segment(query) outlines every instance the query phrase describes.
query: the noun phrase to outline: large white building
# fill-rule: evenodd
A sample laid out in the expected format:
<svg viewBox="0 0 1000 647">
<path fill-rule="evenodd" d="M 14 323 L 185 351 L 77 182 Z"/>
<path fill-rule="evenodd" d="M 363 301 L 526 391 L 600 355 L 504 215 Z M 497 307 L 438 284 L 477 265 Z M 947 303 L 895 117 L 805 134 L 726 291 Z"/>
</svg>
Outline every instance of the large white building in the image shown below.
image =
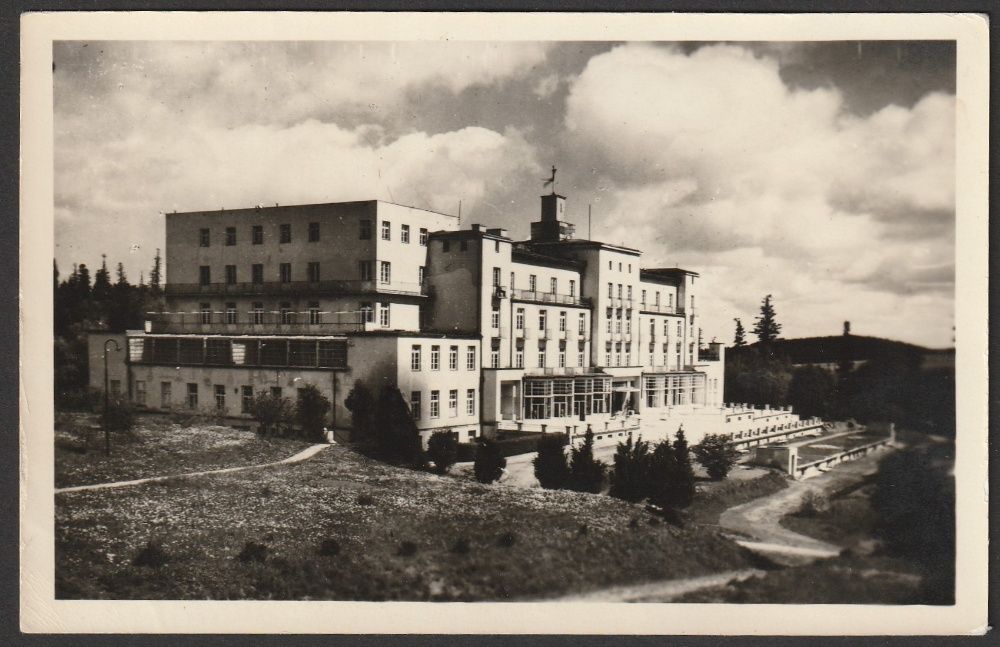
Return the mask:
<svg viewBox="0 0 1000 647">
<path fill-rule="evenodd" d="M 498 429 L 567 432 L 579 438 L 589 425 L 604 441 L 638 430 L 648 438 L 683 423 L 696 432 L 759 433 L 771 433 L 802 424 L 790 411 L 758 411 L 722 406 L 724 346 L 698 344 L 698 273 L 677 268 L 642 268 L 640 250 L 574 238 L 572 225 L 564 220 L 565 197 L 552 193 L 541 197 L 541 219 L 531 224 L 530 240 L 516 241 L 505 230 L 476 224 L 462 230 L 454 216 L 380 201 L 371 201 L 167 214 L 166 219 L 166 308 L 150 315 L 146 330 L 126 334 L 122 362 L 113 368 L 112 388 L 119 388 L 138 405 L 157 410 L 183 408 L 214 411 L 229 416 L 247 416 L 251 398 L 262 391 L 294 398 L 296 389 L 313 383 L 332 400 L 332 426 L 349 430 L 353 420 L 343 401 L 357 380 L 377 392 L 385 383 L 399 387 L 425 440 L 434 430 L 452 430 L 463 442 Z M 104 375 L 92 370 L 92 382 L 99 387 Z"/>
</svg>

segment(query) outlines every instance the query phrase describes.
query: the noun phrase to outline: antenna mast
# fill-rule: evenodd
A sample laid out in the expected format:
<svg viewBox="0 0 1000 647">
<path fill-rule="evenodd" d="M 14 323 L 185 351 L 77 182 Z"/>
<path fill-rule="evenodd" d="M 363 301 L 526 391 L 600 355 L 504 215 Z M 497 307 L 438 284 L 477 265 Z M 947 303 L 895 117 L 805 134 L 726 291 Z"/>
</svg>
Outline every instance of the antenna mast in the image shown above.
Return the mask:
<svg viewBox="0 0 1000 647">
<path fill-rule="evenodd" d="M 592 231 L 591 227 L 592 223 L 592 203 L 588 205 L 588 240 L 592 240 Z"/>
</svg>

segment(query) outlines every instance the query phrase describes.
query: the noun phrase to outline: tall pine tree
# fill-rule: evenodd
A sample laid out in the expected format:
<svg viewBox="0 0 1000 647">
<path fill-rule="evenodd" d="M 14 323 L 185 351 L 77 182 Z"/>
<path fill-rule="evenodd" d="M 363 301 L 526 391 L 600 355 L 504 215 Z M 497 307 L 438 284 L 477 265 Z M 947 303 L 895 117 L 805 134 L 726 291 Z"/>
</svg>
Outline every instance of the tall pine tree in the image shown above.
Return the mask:
<svg viewBox="0 0 1000 647">
<path fill-rule="evenodd" d="M 733 344 L 734 348 L 746 347 L 745 330 L 740 318 L 735 318 L 735 329 L 734 342 Z"/>
<path fill-rule="evenodd" d="M 768 294 L 763 300 L 761 305 L 760 314 L 755 321 L 753 332 L 758 338 L 759 342 L 766 345 L 776 340 L 781 332 L 781 324 L 777 323 L 774 307 L 772 303 L 772 295 Z"/>
<path fill-rule="evenodd" d="M 112 288 L 109 274 L 106 263 L 106 256 L 102 253 L 102 264 L 100 269 L 95 273 L 94 282 L 92 293 L 93 299 L 101 306 L 106 307 L 111 296 Z"/>
<path fill-rule="evenodd" d="M 150 293 L 154 297 L 159 295 L 161 291 L 162 271 L 162 263 L 160 251 L 158 247 L 155 254 L 153 266 L 150 272 L 148 284 Z"/>
</svg>

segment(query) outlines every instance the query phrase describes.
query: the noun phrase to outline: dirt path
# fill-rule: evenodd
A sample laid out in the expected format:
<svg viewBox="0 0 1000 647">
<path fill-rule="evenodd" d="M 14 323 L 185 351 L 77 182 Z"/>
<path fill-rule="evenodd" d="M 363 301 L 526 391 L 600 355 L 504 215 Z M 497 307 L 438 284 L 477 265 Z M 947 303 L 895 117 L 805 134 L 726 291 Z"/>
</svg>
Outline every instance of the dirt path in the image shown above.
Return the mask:
<svg viewBox="0 0 1000 647">
<path fill-rule="evenodd" d="M 563 602 L 669 602 L 688 593 L 707 588 L 720 587 L 734 581 L 740 581 L 765 573 L 756 569 L 746 569 L 729 571 L 697 577 L 660 581 L 643 584 L 613 587 L 584 594 L 554 599 Z"/>
<path fill-rule="evenodd" d="M 170 479 L 235 472 L 300 462 L 313 456 L 330 445 L 324 443 L 313 445 L 294 455 L 280 461 L 253 465 L 178 474 L 158 476 L 126 481 L 120 481 L 87 485 L 59 488 L 54 489 L 56 494 L 123 487 L 166 480 Z"/>
</svg>

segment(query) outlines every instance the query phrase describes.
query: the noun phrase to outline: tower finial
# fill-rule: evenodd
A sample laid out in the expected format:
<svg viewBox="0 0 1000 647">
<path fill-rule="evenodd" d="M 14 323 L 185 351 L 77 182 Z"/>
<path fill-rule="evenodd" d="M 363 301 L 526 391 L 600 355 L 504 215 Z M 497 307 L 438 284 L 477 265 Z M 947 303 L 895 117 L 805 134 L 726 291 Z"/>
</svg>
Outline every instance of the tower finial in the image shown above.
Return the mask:
<svg viewBox="0 0 1000 647">
<path fill-rule="evenodd" d="M 551 169 L 551 177 L 543 180 L 543 187 L 552 186 L 552 194 L 555 194 L 555 179 L 557 170 L 554 164 Z"/>
</svg>

